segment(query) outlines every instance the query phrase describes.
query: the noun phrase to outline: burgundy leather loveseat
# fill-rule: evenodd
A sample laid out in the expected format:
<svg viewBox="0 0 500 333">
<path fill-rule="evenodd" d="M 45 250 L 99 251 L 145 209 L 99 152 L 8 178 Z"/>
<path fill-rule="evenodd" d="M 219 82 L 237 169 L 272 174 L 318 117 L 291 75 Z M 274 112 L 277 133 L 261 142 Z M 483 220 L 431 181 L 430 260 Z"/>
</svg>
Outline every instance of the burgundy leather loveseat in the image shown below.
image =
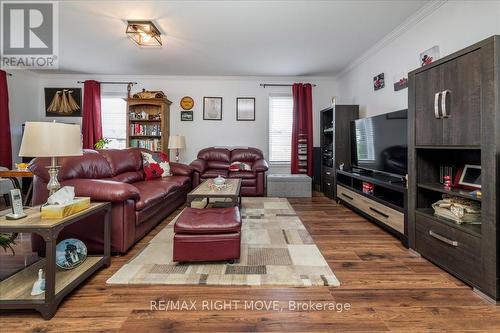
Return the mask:
<svg viewBox="0 0 500 333">
<path fill-rule="evenodd" d="M 112 217 L 111 240 L 113 252 L 124 253 L 161 221 L 186 201 L 186 197 L 191 188 L 192 170 L 189 166 L 177 163 L 170 163 L 172 176 L 163 178 L 145 181 L 142 163 L 141 148 L 130 148 L 121 150 L 85 150 L 82 156 L 59 158 L 58 163 L 61 167 L 58 175 L 61 186 L 74 186 L 76 196 L 88 196 L 94 201 L 112 201 Z M 59 238 L 75 237 L 83 241 L 91 252 L 102 250 L 103 238 L 101 216 L 95 216 L 69 226 L 62 231 Z M 48 195 L 46 187 L 49 177 L 46 167 L 50 164 L 50 158 L 35 158 L 29 168 L 34 174 L 34 183 L 33 204 L 40 204 L 45 203 Z"/>
<path fill-rule="evenodd" d="M 195 187 L 201 182 L 207 179 L 215 178 L 219 175 L 226 178 L 242 178 L 242 183 L 241 194 L 245 196 L 260 196 L 264 195 L 265 189 L 265 174 L 268 169 L 268 165 L 263 156 L 262 151 L 256 148 L 234 148 L 234 149 L 209 147 L 202 150 L 197 154 L 197 159 L 189 165 L 194 169 L 193 176 L 193 187 Z M 246 171 L 229 171 L 229 166 L 234 162 L 241 162 L 249 165 L 252 170 Z"/>
</svg>

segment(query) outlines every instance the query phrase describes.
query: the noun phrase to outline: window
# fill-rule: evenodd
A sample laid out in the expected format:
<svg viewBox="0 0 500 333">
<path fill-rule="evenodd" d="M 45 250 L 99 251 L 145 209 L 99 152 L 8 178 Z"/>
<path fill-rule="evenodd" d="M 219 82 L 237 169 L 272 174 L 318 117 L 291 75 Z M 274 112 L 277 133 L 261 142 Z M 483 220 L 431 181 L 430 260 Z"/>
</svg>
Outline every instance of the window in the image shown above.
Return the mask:
<svg viewBox="0 0 500 333">
<path fill-rule="evenodd" d="M 291 163 L 291 142 L 293 113 L 293 100 L 291 96 L 270 96 L 269 101 L 269 161 L 272 163 Z"/>
<path fill-rule="evenodd" d="M 356 137 L 357 157 L 358 161 L 371 162 L 375 162 L 375 147 L 373 125 L 373 119 L 369 118 L 366 121 L 362 122 L 358 125 L 356 125 Z"/>
<path fill-rule="evenodd" d="M 108 148 L 114 148 L 121 149 L 126 148 L 126 103 L 122 96 L 103 96 L 101 99 L 101 113 L 102 123 L 103 137 L 112 141 L 105 147 Z"/>
</svg>

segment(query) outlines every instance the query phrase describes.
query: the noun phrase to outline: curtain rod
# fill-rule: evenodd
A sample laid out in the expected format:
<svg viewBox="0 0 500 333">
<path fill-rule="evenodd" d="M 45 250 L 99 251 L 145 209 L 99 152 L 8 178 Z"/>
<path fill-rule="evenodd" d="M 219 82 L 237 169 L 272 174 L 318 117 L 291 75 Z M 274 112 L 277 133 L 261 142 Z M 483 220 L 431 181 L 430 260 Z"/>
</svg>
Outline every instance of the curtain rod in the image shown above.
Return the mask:
<svg viewBox="0 0 500 333">
<path fill-rule="evenodd" d="M 105 84 L 119 84 L 130 85 L 128 84 L 135 85 L 139 83 L 135 82 L 111 82 L 101 81 L 98 83 Z M 85 82 L 83 81 L 77 81 L 77 83 L 81 84 Z"/>
<path fill-rule="evenodd" d="M 269 87 L 290 87 L 294 85 L 290 84 L 273 84 L 261 83 L 260 86 L 264 88 Z M 318 85 L 314 84 L 310 84 L 313 86 L 311 87 L 315 87 Z"/>
</svg>

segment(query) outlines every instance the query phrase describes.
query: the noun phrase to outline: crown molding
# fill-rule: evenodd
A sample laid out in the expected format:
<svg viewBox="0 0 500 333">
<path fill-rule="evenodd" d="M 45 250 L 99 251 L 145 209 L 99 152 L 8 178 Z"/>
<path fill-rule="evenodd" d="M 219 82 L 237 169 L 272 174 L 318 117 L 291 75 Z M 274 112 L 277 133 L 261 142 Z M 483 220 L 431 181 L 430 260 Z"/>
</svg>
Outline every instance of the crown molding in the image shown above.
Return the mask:
<svg viewBox="0 0 500 333">
<path fill-rule="evenodd" d="M 155 80 L 181 80 L 190 81 L 194 80 L 201 81 L 246 81 L 251 82 L 260 81 L 272 83 L 278 83 L 303 82 L 308 81 L 312 83 L 334 82 L 334 78 L 330 76 L 221 76 L 199 75 L 168 75 L 122 74 L 85 74 L 73 73 L 69 74 L 57 73 L 47 73 L 38 74 L 42 80 L 58 79 L 61 80 L 82 80 L 91 79 L 101 81 L 111 81 L 115 80 L 120 81 L 132 81 Z"/>
<path fill-rule="evenodd" d="M 335 75 L 335 79 L 338 79 L 345 75 L 356 67 L 365 62 L 370 57 L 385 47 L 421 21 L 445 4 L 449 0 L 439 0 L 437 1 L 431 0 L 415 13 L 406 19 L 402 24 L 397 27 L 371 47 L 359 57 L 347 65 L 339 74 Z"/>
</svg>

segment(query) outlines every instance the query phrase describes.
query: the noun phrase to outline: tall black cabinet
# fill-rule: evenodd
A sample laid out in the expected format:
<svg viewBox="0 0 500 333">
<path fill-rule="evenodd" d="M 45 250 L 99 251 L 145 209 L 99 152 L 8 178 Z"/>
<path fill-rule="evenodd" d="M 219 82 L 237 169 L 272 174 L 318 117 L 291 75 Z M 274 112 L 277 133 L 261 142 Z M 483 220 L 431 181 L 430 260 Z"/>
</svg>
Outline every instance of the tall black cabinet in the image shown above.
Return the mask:
<svg viewBox="0 0 500 333">
<path fill-rule="evenodd" d="M 335 170 L 338 169 L 340 164 L 343 163 L 345 169 L 350 169 L 351 163 L 351 149 L 350 124 L 352 120 L 358 119 L 359 115 L 359 105 L 337 105 L 320 111 L 320 128 L 321 160 L 321 190 L 328 198 L 336 199 L 336 174 Z"/>
<path fill-rule="evenodd" d="M 409 146 L 408 223 L 409 245 L 423 256 L 472 286 L 481 294 L 493 300 L 500 299 L 499 267 L 500 162 L 500 36 L 494 36 L 409 73 Z M 458 224 L 435 215 L 431 205 L 441 198 L 443 194 L 449 194 L 475 201 L 481 205 L 481 224 Z M 481 176 L 482 184 L 480 197 L 458 188 L 447 190 L 439 183 L 441 166 L 452 166 L 457 169 L 467 164 L 481 166 Z"/>
</svg>

